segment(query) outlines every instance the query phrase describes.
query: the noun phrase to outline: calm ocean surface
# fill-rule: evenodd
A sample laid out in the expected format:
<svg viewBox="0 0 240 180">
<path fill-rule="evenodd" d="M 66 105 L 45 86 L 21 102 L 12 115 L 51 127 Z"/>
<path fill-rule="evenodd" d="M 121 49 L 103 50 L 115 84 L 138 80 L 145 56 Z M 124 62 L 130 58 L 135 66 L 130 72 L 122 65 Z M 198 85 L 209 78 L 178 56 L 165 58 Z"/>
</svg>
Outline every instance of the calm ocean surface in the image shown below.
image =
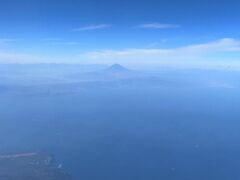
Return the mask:
<svg viewBox="0 0 240 180">
<path fill-rule="evenodd" d="M 113 88 L 97 88 L 76 93 L 52 94 L 36 94 L 1 92 L 0 97 L 0 152 L 27 151 L 46 151 L 54 154 L 58 162 L 63 164 L 63 168 L 77 180 L 197 180 L 235 180 L 240 178 L 240 145 L 239 141 L 240 137 L 240 94 L 238 88 L 209 88 L 179 87 L 145 88 Z"/>
</svg>

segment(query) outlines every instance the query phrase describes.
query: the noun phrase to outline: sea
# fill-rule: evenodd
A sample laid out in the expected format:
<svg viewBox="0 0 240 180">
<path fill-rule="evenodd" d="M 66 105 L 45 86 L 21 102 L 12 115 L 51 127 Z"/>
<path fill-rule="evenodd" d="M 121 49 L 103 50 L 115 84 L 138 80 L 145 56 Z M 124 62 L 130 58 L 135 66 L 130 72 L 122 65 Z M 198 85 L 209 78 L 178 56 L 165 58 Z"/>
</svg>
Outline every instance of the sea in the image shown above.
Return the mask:
<svg viewBox="0 0 240 180">
<path fill-rule="evenodd" d="M 104 86 L 72 87 L 75 91 L 68 90 L 69 83 L 54 86 L 54 90 L 47 85 L 43 88 L 34 84 L 34 89 L 29 85 L 19 87 L 14 83 L 8 86 L 0 85 L 0 152 L 4 153 L 15 152 L 28 152 L 43 151 L 53 154 L 57 162 L 63 164 L 62 168 L 76 180 L 235 180 L 240 179 L 240 98 L 239 73 L 221 72 L 213 72 L 214 76 L 208 77 L 211 73 L 201 72 L 195 73 L 182 71 L 171 77 L 172 71 L 164 74 L 160 77 L 171 79 L 181 76 L 181 80 L 175 79 L 176 84 L 171 83 L 157 86 L 141 83 L 141 85 L 122 84 Z M 57 88 L 68 89 L 62 92 Z M 185 85 L 180 84 L 185 81 Z"/>
</svg>

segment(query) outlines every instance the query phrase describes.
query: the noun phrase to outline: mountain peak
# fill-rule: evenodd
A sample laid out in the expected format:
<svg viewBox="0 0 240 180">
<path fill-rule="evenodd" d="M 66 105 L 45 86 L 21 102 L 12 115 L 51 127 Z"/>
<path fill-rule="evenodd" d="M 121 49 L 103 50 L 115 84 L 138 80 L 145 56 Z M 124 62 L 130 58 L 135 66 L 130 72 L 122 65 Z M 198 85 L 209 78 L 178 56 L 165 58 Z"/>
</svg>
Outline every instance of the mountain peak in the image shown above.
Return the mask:
<svg viewBox="0 0 240 180">
<path fill-rule="evenodd" d="M 124 67 L 119 64 L 114 64 L 108 68 L 107 71 L 110 72 L 117 73 L 126 72 L 130 71 L 128 69 Z"/>
</svg>

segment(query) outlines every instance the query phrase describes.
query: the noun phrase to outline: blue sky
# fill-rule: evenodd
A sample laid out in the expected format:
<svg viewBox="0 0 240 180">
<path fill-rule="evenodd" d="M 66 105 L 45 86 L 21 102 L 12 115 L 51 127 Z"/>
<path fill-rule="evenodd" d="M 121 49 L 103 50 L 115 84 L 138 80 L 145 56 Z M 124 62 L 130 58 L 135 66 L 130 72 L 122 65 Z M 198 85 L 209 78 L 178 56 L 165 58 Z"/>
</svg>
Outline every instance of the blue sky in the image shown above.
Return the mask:
<svg viewBox="0 0 240 180">
<path fill-rule="evenodd" d="M 171 66 L 196 67 L 231 66 L 237 67 L 240 62 L 240 27 L 239 23 L 240 11 L 239 12 L 240 2 L 236 0 L 203 0 L 199 1 L 193 0 L 120 0 L 14 0 L 0 0 L 0 63 L 43 63 L 47 62 L 64 63 L 82 63 L 86 64 L 97 63 L 104 63 L 106 64 L 117 63 L 129 65 L 144 65 L 154 66 L 158 65 Z"/>
</svg>

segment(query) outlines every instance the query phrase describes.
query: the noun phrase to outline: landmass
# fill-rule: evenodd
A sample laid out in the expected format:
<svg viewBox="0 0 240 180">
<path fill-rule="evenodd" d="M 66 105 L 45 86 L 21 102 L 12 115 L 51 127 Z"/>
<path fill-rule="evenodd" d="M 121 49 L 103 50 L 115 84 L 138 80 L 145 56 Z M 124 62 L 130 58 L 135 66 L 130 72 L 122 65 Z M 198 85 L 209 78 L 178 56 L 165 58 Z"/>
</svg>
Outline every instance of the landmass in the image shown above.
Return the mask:
<svg viewBox="0 0 240 180">
<path fill-rule="evenodd" d="M 32 152 L 30 153 L 8 154 L 0 155 L 0 180 L 71 180 L 71 178 L 68 174 L 64 172 L 62 168 L 62 164 L 57 164 L 54 159 L 53 156 L 43 153 L 38 153 Z"/>
</svg>

